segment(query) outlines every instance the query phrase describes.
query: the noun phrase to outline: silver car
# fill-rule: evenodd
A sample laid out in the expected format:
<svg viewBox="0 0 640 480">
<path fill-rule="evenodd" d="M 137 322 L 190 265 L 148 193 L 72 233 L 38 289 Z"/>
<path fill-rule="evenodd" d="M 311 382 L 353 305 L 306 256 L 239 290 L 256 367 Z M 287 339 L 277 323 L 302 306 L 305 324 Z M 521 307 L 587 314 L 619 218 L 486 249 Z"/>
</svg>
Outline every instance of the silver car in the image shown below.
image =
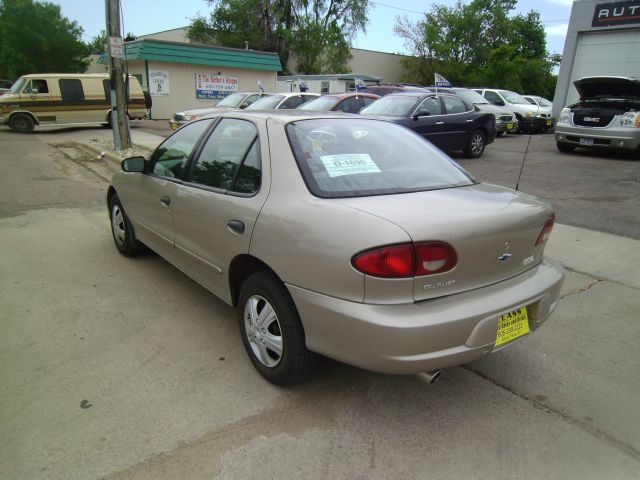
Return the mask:
<svg viewBox="0 0 640 480">
<path fill-rule="evenodd" d="M 557 306 L 564 273 L 560 266 L 543 255 L 555 219 L 549 204 L 524 193 L 476 181 L 447 156 L 413 131 L 389 122 L 348 114 L 295 111 L 250 112 L 237 110 L 187 124 L 165 140 L 148 159 L 137 157 L 125 159 L 108 190 L 107 199 L 115 247 L 128 257 L 150 248 L 229 304 L 237 307 L 240 332 L 251 362 L 266 379 L 279 385 L 303 381 L 312 371 L 320 354 L 373 371 L 401 374 L 428 372 L 434 379 L 442 368 L 467 362 L 507 347 L 538 329 Z"/>
<path fill-rule="evenodd" d="M 573 82 L 580 96 L 580 101 L 563 109 L 555 131 L 555 136 L 558 150 L 565 152 L 571 152 L 577 147 L 589 149 L 610 150 L 618 150 L 630 152 L 632 157 L 640 159 L 640 78 L 620 77 L 586 77 Z"/>
<path fill-rule="evenodd" d="M 185 124 L 193 120 L 232 109 L 244 109 L 262 98 L 269 96 L 269 93 L 259 92 L 238 92 L 229 95 L 220 101 L 213 107 L 193 109 L 174 113 L 172 117 L 169 121 L 169 125 L 171 129 L 176 130 Z"/>
</svg>

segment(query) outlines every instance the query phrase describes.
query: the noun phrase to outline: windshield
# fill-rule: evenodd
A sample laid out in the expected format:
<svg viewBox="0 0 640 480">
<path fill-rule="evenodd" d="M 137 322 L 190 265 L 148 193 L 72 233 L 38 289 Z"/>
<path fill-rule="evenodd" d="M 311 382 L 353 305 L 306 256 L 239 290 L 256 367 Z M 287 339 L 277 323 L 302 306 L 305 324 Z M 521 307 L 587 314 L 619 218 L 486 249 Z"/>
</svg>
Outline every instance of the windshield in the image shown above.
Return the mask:
<svg viewBox="0 0 640 480">
<path fill-rule="evenodd" d="M 239 93 L 235 93 L 228 96 L 219 102 L 215 107 L 227 107 L 231 108 L 238 107 L 241 103 L 245 97 L 245 94 Z"/>
<path fill-rule="evenodd" d="M 519 104 L 530 105 L 530 103 L 520 95 L 512 91 L 500 90 L 500 94 L 504 97 L 506 101 L 512 104 Z"/>
<path fill-rule="evenodd" d="M 351 118 L 346 119 L 330 118 L 297 121 L 287 125 L 287 132 L 293 152 L 302 175 L 311 193 L 322 198 L 340 198 L 403 193 L 450 188 L 470 185 L 474 183 L 470 176 L 448 157 L 421 136 L 402 126 L 378 120 Z"/>
<path fill-rule="evenodd" d="M 26 80 L 24 77 L 20 77 L 12 86 L 10 90 L 10 94 L 15 94 L 20 93 L 24 86 L 26 82 Z"/>
<path fill-rule="evenodd" d="M 406 117 L 415 107 L 420 100 L 420 97 L 407 95 L 389 95 L 381 98 L 359 112 L 363 115 L 376 115 L 396 117 Z"/>
<path fill-rule="evenodd" d="M 297 108 L 301 110 L 322 111 L 330 111 L 336 105 L 339 100 L 339 98 L 331 96 L 323 96 L 310 101 L 303 104 Z"/>
<path fill-rule="evenodd" d="M 280 102 L 286 97 L 282 95 L 272 95 L 258 100 L 246 108 L 248 110 L 268 110 L 275 109 Z"/>
<path fill-rule="evenodd" d="M 452 92 L 461 97 L 465 100 L 473 104 L 490 104 L 483 96 L 476 92 L 472 90 L 464 89 L 454 89 Z"/>
</svg>

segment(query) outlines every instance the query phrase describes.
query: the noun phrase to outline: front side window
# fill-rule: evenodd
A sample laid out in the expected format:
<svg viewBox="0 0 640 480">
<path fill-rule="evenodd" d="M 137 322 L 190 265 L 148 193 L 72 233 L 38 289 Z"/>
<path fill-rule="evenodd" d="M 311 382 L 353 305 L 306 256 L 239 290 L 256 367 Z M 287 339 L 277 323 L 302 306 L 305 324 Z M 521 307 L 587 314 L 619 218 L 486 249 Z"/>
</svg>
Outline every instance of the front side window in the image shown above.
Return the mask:
<svg viewBox="0 0 640 480">
<path fill-rule="evenodd" d="M 358 113 L 362 107 L 360 99 L 355 97 L 350 97 L 352 98 L 348 98 L 338 105 L 337 110 L 340 111 L 350 113 Z"/>
<path fill-rule="evenodd" d="M 402 126 L 376 120 L 343 118 L 302 120 L 290 123 L 287 127 L 287 135 L 300 171 L 311 193 L 322 198 L 339 198 L 402 193 L 459 187 L 474 184 L 472 178 L 448 157 L 419 135 Z"/>
<path fill-rule="evenodd" d="M 443 113 L 442 109 L 442 105 L 440 101 L 440 97 L 435 96 L 426 98 L 418 108 L 415 113 L 415 115 L 427 115 L 431 116 L 436 115 L 440 115 Z"/>
<path fill-rule="evenodd" d="M 40 94 L 49 93 L 48 85 L 46 80 L 42 79 L 32 79 L 29 83 L 25 89 L 25 93 L 34 94 Z"/>
<path fill-rule="evenodd" d="M 249 194 L 256 192 L 260 186 L 260 166 L 257 128 L 249 121 L 235 119 L 223 119 L 209 137 L 199 155 L 192 174 L 192 182 L 213 188 L 240 193 Z"/>
<path fill-rule="evenodd" d="M 180 178 L 184 175 L 187 162 L 204 131 L 211 125 L 214 119 L 206 119 L 186 124 L 163 142 L 156 150 L 153 154 L 150 160 L 153 174 L 164 177 L 173 178 Z"/>
<path fill-rule="evenodd" d="M 310 99 L 310 97 L 304 96 L 292 96 L 283 102 L 277 109 L 294 109 L 298 107 Z"/>
<path fill-rule="evenodd" d="M 497 105 L 504 104 L 504 102 L 500 96 L 497 93 L 489 91 L 484 92 L 484 97 L 492 104 Z"/>
</svg>

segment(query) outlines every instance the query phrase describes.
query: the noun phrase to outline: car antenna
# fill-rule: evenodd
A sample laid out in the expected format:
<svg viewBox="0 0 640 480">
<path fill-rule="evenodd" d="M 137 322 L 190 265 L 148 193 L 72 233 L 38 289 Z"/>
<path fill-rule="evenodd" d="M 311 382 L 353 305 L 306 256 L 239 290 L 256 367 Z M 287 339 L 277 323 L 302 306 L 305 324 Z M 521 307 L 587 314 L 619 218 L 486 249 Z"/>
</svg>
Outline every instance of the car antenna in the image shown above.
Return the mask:
<svg viewBox="0 0 640 480">
<path fill-rule="evenodd" d="M 526 148 L 525 149 L 521 166 L 517 180 L 515 188 L 515 192 L 519 190 L 519 185 L 523 171 L 526 158 L 529 148 L 532 136 L 533 126 L 533 121 L 532 123 L 529 132 L 529 134 Z M 540 106 L 541 105 L 537 104 L 536 114 L 536 118 L 539 112 Z"/>
</svg>

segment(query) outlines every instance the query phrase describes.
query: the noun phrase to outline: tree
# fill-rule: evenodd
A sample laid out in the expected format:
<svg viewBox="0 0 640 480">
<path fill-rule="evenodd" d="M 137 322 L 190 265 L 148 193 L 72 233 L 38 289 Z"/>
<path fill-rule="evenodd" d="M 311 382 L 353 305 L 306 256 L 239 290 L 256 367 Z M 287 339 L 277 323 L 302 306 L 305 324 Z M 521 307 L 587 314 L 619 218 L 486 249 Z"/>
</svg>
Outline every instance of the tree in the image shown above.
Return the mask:
<svg viewBox="0 0 640 480">
<path fill-rule="evenodd" d="M 368 0 L 207 0 L 213 9 L 209 17 L 198 16 L 192 20 L 186 36 L 193 41 L 244 49 L 246 41 L 251 49 L 277 52 L 285 70 L 291 56 L 295 59 L 298 73 L 314 73 L 344 71 L 350 58 L 349 48 L 351 39 L 359 30 L 366 31 Z"/>
<path fill-rule="evenodd" d="M 90 62 L 86 59 L 90 49 L 81 41 L 83 30 L 77 23 L 62 16 L 60 6 L 49 3 L 41 3 L 30 0 L 0 0 L 0 77 L 14 79 L 24 74 L 53 72 L 60 73 L 84 72 Z"/>
<path fill-rule="evenodd" d="M 548 55 L 544 29 L 538 12 L 532 11 L 524 15 L 509 16 L 518 0 L 474 0 L 466 5 L 459 1 L 454 7 L 435 5 L 430 12 L 425 13 L 425 19 L 414 23 L 397 17 L 394 31 L 405 40 L 405 45 L 415 57 L 404 61 L 405 75 L 408 81 L 431 84 L 435 72 L 440 73 L 455 84 L 472 86 L 487 85 L 551 97 L 555 86 L 552 68 L 559 63 L 558 55 Z"/>
</svg>

